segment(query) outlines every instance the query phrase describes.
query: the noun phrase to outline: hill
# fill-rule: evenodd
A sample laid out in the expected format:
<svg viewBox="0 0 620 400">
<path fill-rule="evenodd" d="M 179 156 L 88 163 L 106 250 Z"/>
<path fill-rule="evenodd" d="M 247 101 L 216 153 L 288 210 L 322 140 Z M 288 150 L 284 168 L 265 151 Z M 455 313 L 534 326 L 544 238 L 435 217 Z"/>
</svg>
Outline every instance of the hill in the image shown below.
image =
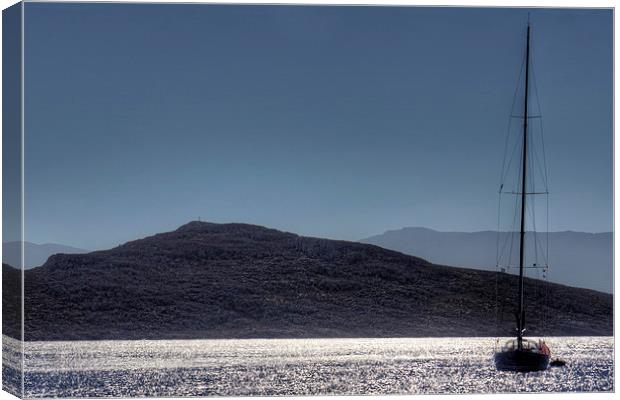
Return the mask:
<svg viewBox="0 0 620 400">
<path fill-rule="evenodd" d="M 75 255 L 55 254 L 41 267 L 25 271 L 25 340 L 209 338 L 307 337 L 491 336 L 497 333 L 495 321 L 496 273 L 433 265 L 422 259 L 367 244 L 305 237 L 252 225 L 192 222 L 173 231 L 130 242 L 109 250 Z M 527 280 L 528 328 L 534 334 L 563 335 L 612 335 L 612 296 L 599 292 Z M 500 299 L 497 309 L 501 310 L 499 333 L 508 336 L 514 327 L 514 276 L 502 274 L 496 282 Z M 548 316 L 543 327 L 540 317 L 543 313 Z M 3 303 L 11 295 L 4 292 Z"/>
<path fill-rule="evenodd" d="M 422 257 L 434 263 L 495 271 L 498 235 L 497 231 L 465 232 L 442 232 L 424 228 L 413 227 L 389 231 L 360 241 L 364 243 L 374 244 L 389 249 Z M 592 289 L 613 294 L 613 236 L 612 232 L 592 233 L 566 231 L 564 232 L 549 232 L 549 266 L 548 279 L 552 282 Z M 532 232 L 526 232 L 526 249 L 534 249 L 534 236 Z M 512 264 L 516 267 L 513 271 L 517 274 L 518 246 L 512 248 Z M 546 247 L 545 233 L 538 233 L 539 249 Z M 510 232 L 502 232 L 499 237 L 501 243 L 509 242 Z M 530 265 L 534 262 L 533 251 L 527 261 Z"/>
</svg>

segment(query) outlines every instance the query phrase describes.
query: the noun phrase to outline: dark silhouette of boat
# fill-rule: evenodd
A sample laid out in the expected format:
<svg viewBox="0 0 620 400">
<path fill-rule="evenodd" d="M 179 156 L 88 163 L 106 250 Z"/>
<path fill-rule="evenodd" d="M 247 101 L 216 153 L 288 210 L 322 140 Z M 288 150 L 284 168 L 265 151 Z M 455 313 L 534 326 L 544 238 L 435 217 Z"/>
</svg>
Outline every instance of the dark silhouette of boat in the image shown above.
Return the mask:
<svg viewBox="0 0 620 400">
<path fill-rule="evenodd" d="M 520 347 L 518 339 L 513 339 L 509 341 L 502 347 L 500 351 L 495 354 L 495 363 L 498 370 L 506 371 L 523 372 L 541 371 L 547 369 L 549 365 L 550 355 L 550 351 L 545 342 L 541 340 L 537 341 L 525 339 L 522 338 Z"/>
<path fill-rule="evenodd" d="M 530 340 L 523 337 L 525 330 L 524 285 L 524 256 L 525 250 L 524 243 L 527 195 L 533 193 L 527 193 L 528 159 L 528 105 L 530 50 L 530 35 L 531 27 L 528 19 L 526 44 L 525 67 L 524 104 L 523 127 L 523 139 L 521 163 L 521 175 L 520 192 L 521 202 L 519 248 L 518 311 L 516 315 L 517 324 L 516 333 L 516 338 L 508 341 L 502 347 L 494 356 L 495 365 L 498 370 L 520 372 L 540 371 L 548 368 L 550 357 L 550 350 L 543 340 Z"/>
</svg>

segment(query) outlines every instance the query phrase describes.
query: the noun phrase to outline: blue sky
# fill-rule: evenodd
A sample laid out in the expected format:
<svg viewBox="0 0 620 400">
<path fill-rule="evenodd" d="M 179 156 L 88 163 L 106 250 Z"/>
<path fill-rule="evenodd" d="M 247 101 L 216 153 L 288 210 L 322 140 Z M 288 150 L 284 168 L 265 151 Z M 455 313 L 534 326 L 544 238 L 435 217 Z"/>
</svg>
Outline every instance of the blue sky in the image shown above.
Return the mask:
<svg viewBox="0 0 620 400">
<path fill-rule="evenodd" d="M 422 226 L 442 230 L 473 231 L 497 228 L 497 196 L 507 124 L 524 50 L 526 9 L 492 8 L 340 7 L 26 3 L 25 46 L 26 239 L 35 242 L 55 242 L 92 249 L 104 248 L 153 233 L 173 229 L 190 220 L 254 223 L 307 235 L 354 240 L 404 226 Z M 543 118 L 550 187 L 550 230 L 612 231 L 612 11 L 606 10 L 531 9 L 533 62 Z"/>
</svg>

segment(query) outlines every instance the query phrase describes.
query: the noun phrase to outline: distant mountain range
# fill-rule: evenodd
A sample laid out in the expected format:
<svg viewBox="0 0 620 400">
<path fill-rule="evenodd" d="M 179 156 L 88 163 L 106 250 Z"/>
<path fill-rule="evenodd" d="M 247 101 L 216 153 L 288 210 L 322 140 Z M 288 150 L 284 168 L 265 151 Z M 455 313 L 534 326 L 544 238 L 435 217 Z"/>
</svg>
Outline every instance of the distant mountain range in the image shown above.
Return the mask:
<svg viewBox="0 0 620 400">
<path fill-rule="evenodd" d="M 25 242 L 25 247 L 24 251 L 25 255 L 25 268 L 31 268 L 43 265 L 51 255 L 60 253 L 73 254 L 85 253 L 89 251 L 86 250 L 64 245 L 51 243 L 41 244 L 37 244 L 29 242 Z M 3 263 L 19 267 L 21 254 L 21 247 L 19 241 L 3 242 Z"/>
<path fill-rule="evenodd" d="M 191 222 L 173 231 L 130 242 L 112 249 L 84 254 L 62 254 L 51 256 L 43 266 L 25 271 L 25 340 L 238 338 L 490 336 L 513 334 L 517 277 L 493 272 L 434 265 L 422 259 L 368 244 L 306 237 L 253 225 Z M 527 279 L 528 333 L 535 335 L 613 335 L 612 295 Z M 19 335 L 19 270 L 3 264 L 3 306 L 10 311 L 3 314 L 3 333 L 14 337 Z"/>
<path fill-rule="evenodd" d="M 463 267 L 491 270 L 496 269 L 498 235 L 497 231 L 485 231 L 469 233 L 463 232 L 442 232 L 424 228 L 411 227 L 397 230 L 393 230 L 361 240 L 361 242 L 380 246 L 384 248 L 422 257 L 433 263 Z M 548 281 L 572 286 L 592 289 L 609 293 L 613 293 L 613 236 L 611 232 L 602 233 L 564 232 L 549 232 L 548 249 Z M 503 265 L 510 258 L 512 267 L 508 272 L 518 273 L 518 240 L 513 241 L 514 245 L 511 252 L 509 246 L 511 232 L 502 232 L 499 236 L 499 242 L 504 249 Z M 526 232 L 527 265 L 532 266 L 534 262 L 534 233 Z M 546 247 L 545 233 L 538 233 L 539 255 L 545 252 Z M 537 269 L 528 269 L 527 273 L 533 277 L 542 277 Z M 544 264 L 544 259 L 539 256 L 538 264 Z"/>
</svg>

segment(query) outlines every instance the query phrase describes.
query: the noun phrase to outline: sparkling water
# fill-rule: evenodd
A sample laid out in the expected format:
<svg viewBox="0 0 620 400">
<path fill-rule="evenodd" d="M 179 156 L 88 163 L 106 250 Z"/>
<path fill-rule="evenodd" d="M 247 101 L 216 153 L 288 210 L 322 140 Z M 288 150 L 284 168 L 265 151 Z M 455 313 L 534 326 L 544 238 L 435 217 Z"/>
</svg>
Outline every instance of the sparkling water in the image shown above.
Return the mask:
<svg viewBox="0 0 620 400">
<path fill-rule="evenodd" d="M 262 395 L 391 394 L 521 392 L 613 391 L 613 337 L 558 337 L 545 339 L 552 350 L 552 358 L 564 359 L 568 365 L 532 373 L 496 372 L 493 362 L 496 338 L 301 339 L 89 341 L 25 342 L 25 393 L 27 397 L 58 397 Z M 6 382 L 19 382 L 10 375 L 19 374 L 21 343 L 5 336 L 3 340 L 3 371 Z"/>
</svg>

